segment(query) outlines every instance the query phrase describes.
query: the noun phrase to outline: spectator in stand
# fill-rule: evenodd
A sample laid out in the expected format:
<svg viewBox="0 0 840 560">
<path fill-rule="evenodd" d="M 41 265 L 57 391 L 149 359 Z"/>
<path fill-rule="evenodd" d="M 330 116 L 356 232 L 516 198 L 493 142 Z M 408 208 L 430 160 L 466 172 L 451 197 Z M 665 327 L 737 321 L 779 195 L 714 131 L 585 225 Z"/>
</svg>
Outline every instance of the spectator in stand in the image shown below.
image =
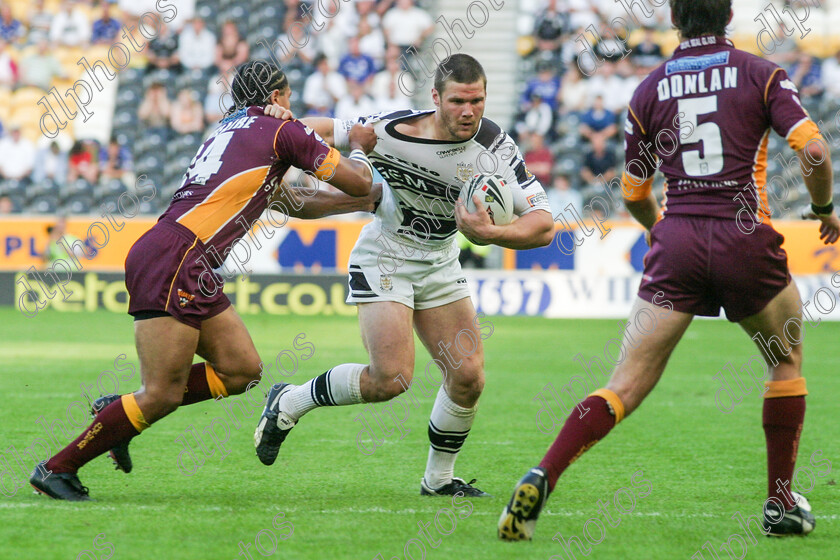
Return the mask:
<svg viewBox="0 0 840 560">
<path fill-rule="evenodd" d="M 186 134 L 200 132 L 204 131 L 204 119 L 203 110 L 198 93 L 193 90 L 185 89 L 179 92 L 171 108 L 170 117 L 170 128 L 179 134 Z"/>
<path fill-rule="evenodd" d="M 625 86 L 624 80 L 616 72 L 616 62 L 606 59 L 599 68 L 586 82 L 588 89 L 588 99 L 594 99 L 600 95 L 604 101 L 604 106 L 609 110 L 615 112 L 621 111 L 627 106 L 623 99 L 627 99 L 621 89 Z M 627 95 L 632 95 L 632 90 L 626 94 Z"/>
<path fill-rule="evenodd" d="M 91 35 L 91 25 L 84 11 L 80 9 L 76 0 L 63 0 L 58 11 L 51 21 L 50 38 L 51 42 L 63 46 L 70 47 L 83 46 L 89 43 Z"/>
<path fill-rule="evenodd" d="M 43 183 L 47 178 L 51 180 L 61 187 L 66 183 L 68 171 L 68 158 L 66 153 L 62 152 L 59 145 L 55 140 L 48 145 L 36 151 L 34 167 L 32 174 L 33 180 L 37 183 Z"/>
<path fill-rule="evenodd" d="M 596 142 L 600 139 L 606 141 L 614 137 L 618 130 L 616 124 L 616 115 L 610 111 L 604 108 L 603 96 L 599 95 L 594 98 L 592 107 L 582 115 L 578 131 L 582 137 L 592 142 Z"/>
<path fill-rule="evenodd" d="M 204 20 L 196 15 L 187 26 L 186 24 L 178 37 L 178 53 L 181 65 L 188 70 L 194 69 L 207 70 L 214 64 L 217 41 L 215 35 L 206 28 Z"/>
<path fill-rule="evenodd" d="M 825 94 L 827 99 L 835 103 L 840 102 L 840 49 L 832 57 L 828 57 L 822 62 L 821 71 L 821 75 L 825 88 Z"/>
<path fill-rule="evenodd" d="M 526 167 L 537 179 L 541 184 L 546 185 L 551 184 L 551 177 L 554 164 L 554 158 L 550 150 L 545 144 L 544 137 L 539 134 L 532 133 L 527 138 L 529 147 L 524 155 L 524 159 Z"/>
<path fill-rule="evenodd" d="M 8 43 L 4 40 L 0 38 L 0 86 L 4 86 L 11 88 L 16 87 L 19 77 L 19 69 L 17 64 L 12 57 Z"/>
<path fill-rule="evenodd" d="M 95 44 L 111 44 L 116 40 L 121 29 L 121 25 L 119 21 L 111 17 L 111 6 L 108 1 L 102 3 L 102 17 L 94 22 L 92 28 L 91 42 Z"/>
<path fill-rule="evenodd" d="M 285 45 L 286 48 L 280 47 L 275 51 L 275 55 L 283 68 L 296 68 L 300 70 L 306 68 L 313 63 L 315 57 L 318 53 L 314 45 L 315 41 L 306 37 L 307 32 L 302 25 L 294 25 L 278 37 L 278 41 L 280 45 Z M 299 48 L 294 45 L 304 45 Z"/>
<path fill-rule="evenodd" d="M 361 52 L 373 58 L 377 65 L 382 65 L 385 53 L 386 46 L 385 39 L 381 26 L 381 19 L 374 9 L 374 2 L 367 0 L 361 0 L 355 3 L 357 23 L 355 29 L 358 29 L 359 43 L 359 48 Z"/>
<path fill-rule="evenodd" d="M 400 50 L 396 45 L 389 45 L 386 51 L 385 68 L 374 76 L 370 91 L 379 104 L 383 104 L 383 110 L 394 108 L 404 108 L 413 107 L 412 96 L 416 89 L 414 80 L 410 72 L 403 74 L 399 62 Z M 402 79 L 399 78 L 402 73 Z"/>
<path fill-rule="evenodd" d="M 303 92 L 303 99 L 309 115 L 331 116 L 335 103 L 347 93 L 346 81 L 341 75 L 330 68 L 328 60 L 325 55 L 319 53 L 314 60 L 315 70 L 305 81 Z"/>
<path fill-rule="evenodd" d="M 549 0 L 548 4 L 545 9 L 539 12 L 535 19 L 533 34 L 536 42 L 537 49 L 541 51 L 558 51 L 561 47 L 563 35 L 570 30 L 570 24 L 568 12 L 558 9 L 557 0 Z"/>
<path fill-rule="evenodd" d="M 633 93 L 642 80 L 632 59 L 627 57 L 616 62 L 615 67 L 616 82 L 621 84 L 616 91 L 612 93 L 612 104 L 607 104 L 607 108 L 620 115 L 629 105 Z"/>
<path fill-rule="evenodd" d="M 588 95 L 588 88 L 587 81 L 583 78 L 583 74 L 575 61 L 569 67 L 563 77 L 559 98 L 560 103 L 559 112 L 564 115 L 572 113 L 579 114 L 584 110 L 589 100 Z"/>
<path fill-rule="evenodd" d="M 776 20 L 777 26 L 774 32 L 780 42 L 772 41 L 772 47 L 768 39 L 762 39 L 769 42 L 765 48 L 774 49 L 764 57 L 778 65 L 785 68 L 794 63 L 799 55 L 799 50 L 796 42 L 793 37 L 788 38 L 791 34 L 785 22 Z"/>
<path fill-rule="evenodd" d="M 28 41 L 31 44 L 35 44 L 42 39 L 49 39 L 53 14 L 45 8 L 45 0 L 36 0 L 33 4 L 33 6 L 28 15 L 27 21 L 29 26 Z"/>
<path fill-rule="evenodd" d="M 100 164 L 100 177 L 102 181 L 117 179 L 123 182 L 124 185 L 129 186 L 133 183 L 133 163 L 132 156 L 127 146 L 121 145 L 116 137 L 112 135 L 107 146 L 101 149 L 99 158 Z"/>
<path fill-rule="evenodd" d="M 790 79 L 797 87 L 801 98 L 818 97 L 822 95 L 824 89 L 821 74 L 821 66 L 814 57 L 804 52 L 798 51 L 796 59 L 793 63 L 787 70 L 788 75 Z"/>
<path fill-rule="evenodd" d="M 434 22 L 428 13 L 414 5 L 414 0 L 397 0 L 396 6 L 386 12 L 381 23 L 387 43 L 399 45 L 404 52 L 412 46 L 418 50 L 422 43 L 434 31 Z"/>
<path fill-rule="evenodd" d="M 159 82 L 155 82 L 149 86 L 146 92 L 138 110 L 138 117 L 145 127 L 151 131 L 167 134 L 171 110 L 171 104 L 168 97 L 167 91 L 163 83 Z"/>
<path fill-rule="evenodd" d="M 347 46 L 349 47 L 348 52 L 340 61 L 338 67 L 338 72 L 348 80 L 366 84 L 370 82 L 377 70 L 375 61 L 369 56 L 361 53 L 359 37 L 351 37 Z"/>
<path fill-rule="evenodd" d="M 50 89 L 53 78 L 66 78 L 67 75 L 60 62 L 51 51 L 49 43 L 46 38 L 41 38 L 38 42 L 37 47 L 37 51 L 25 57 L 21 62 L 21 71 L 20 81 L 22 85 L 38 87 L 46 91 Z"/>
<path fill-rule="evenodd" d="M 536 67 L 537 75 L 526 82 L 525 90 L 522 95 L 521 104 L 524 106 L 531 104 L 531 99 L 535 96 L 539 98 L 549 106 L 553 112 L 557 110 L 561 87 L 561 80 L 555 71 L 553 65 L 542 60 Z"/>
<path fill-rule="evenodd" d="M 2 196 L 0 199 L 0 215 L 5 215 L 13 213 L 15 210 L 14 205 L 11 199 L 7 196 Z"/>
<path fill-rule="evenodd" d="M 179 48 L 178 35 L 173 31 L 171 27 L 161 20 L 161 26 L 158 35 L 150 41 L 146 50 L 147 60 L 147 72 L 159 69 L 169 69 L 175 72 L 180 72 L 181 68 L 179 56 Z"/>
<path fill-rule="evenodd" d="M 553 129 L 554 121 L 554 113 L 549 105 L 542 100 L 539 96 L 533 95 L 530 103 L 523 106 L 524 112 L 519 114 L 515 128 L 516 134 L 526 138 L 530 134 L 537 134 L 553 141 L 555 134 Z"/>
<path fill-rule="evenodd" d="M 285 30 L 289 30 L 292 25 L 297 22 L 301 22 L 305 23 L 307 20 L 305 17 L 304 7 L 309 8 L 309 4 L 300 2 L 300 0 L 285 0 L 285 6 L 284 19 L 282 28 Z M 308 19 L 312 19 L 312 12 L 317 12 L 317 10 L 309 10 L 309 14 Z"/>
<path fill-rule="evenodd" d="M 208 83 L 207 94 L 204 100 L 204 115 L 206 126 L 214 126 L 222 119 L 230 104 L 230 96 L 228 92 L 228 86 L 232 81 L 234 74 L 234 67 L 231 61 L 222 61 L 222 65 L 217 73 L 211 77 Z"/>
<path fill-rule="evenodd" d="M 618 35 L 615 29 L 610 24 L 602 23 L 600 30 L 600 39 L 595 46 L 594 52 L 603 59 L 616 62 L 625 56 L 630 49 L 625 44 Z"/>
<path fill-rule="evenodd" d="M 231 20 L 226 20 L 222 26 L 219 41 L 216 47 L 215 64 L 217 68 L 221 68 L 225 62 L 230 63 L 234 66 L 238 66 L 248 60 L 250 52 L 247 42 L 242 38 L 235 22 Z"/>
<path fill-rule="evenodd" d="M 381 110 L 376 104 L 371 96 L 367 93 L 364 83 L 349 80 L 347 84 L 348 92 L 336 103 L 335 110 L 335 118 L 344 120 L 348 120 L 377 113 Z"/>
<path fill-rule="evenodd" d="M 593 187 L 601 183 L 601 176 L 606 183 L 615 178 L 616 174 L 615 168 L 617 163 L 614 151 L 608 148 L 607 143 L 602 139 L 597 137 L 591 142 L 591 146 L 585 155 L 580 172 L 581 179 L 589 186 Z"/>
<path fill-rule="evenodd" d="M 645 27 L 642 41 L 631 50 L 630 56 L 636 65 L 648 68 L 652 68 L 657 66 L 662 63 L 664 59 L 661 47 L 655 40 L 655 29 L 651 27 Z"/>
<path fill-rule="evenodd" d="M 578 215 L 583 215 L 583 199 L 580 192 L 572 188 L 570 176 L 565 173 L 556 173 L 550 187 L 545 190 L 551 210 L 556 222 L 558 217 L 564 213 L 570 203 Z M 565 214 L 568 220 L 568 213 Z"/>
<path fill-rule="evenodd" d="M 26 33 L 25 29 L 19 20 L 13 18 L 10 5 L 3 3 L 0 7 L 0 39 L 12 43 L 20 42 L 24 37 Z"/>
<path fill-rule="evenodd" d="M 98 143 L 93 140 L 77 140 L 70 149 L 68 167 L 67 182 L 72 183 L 80 178 L 82 178 L 92 185 L 97 183 L 99 175 L 99 169 L 98 162 L 99 150 Z"/>
<path fill-rule="evenodd" d="M 9 134 L 0 139 L 0 173 L 0 177 L 7 179 L 21 180 L 29 177 L 33 169 L 35 158 L 35 148 L 34 144 L 22 136 L 19 124 L 14 123 L 10 127 Z"/>
</svg>

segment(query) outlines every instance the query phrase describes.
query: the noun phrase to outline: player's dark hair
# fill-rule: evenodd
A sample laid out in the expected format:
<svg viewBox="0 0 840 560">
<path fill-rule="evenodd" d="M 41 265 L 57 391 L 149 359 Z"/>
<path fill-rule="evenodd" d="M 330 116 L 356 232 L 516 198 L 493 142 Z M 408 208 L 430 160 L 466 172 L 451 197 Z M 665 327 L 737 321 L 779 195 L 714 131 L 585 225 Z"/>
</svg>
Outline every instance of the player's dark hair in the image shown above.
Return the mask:
<svg viewBox="0 0 840 560">
<path fill-rule="evenodd" d="M 434 87 L 439 93 L 442 93 L 447 82 L 452 81 L 463 84 L 473 83 L 479 80 L 483 81 L 486 89 L 487 78 L 483 68 L 479 62 L 471 56 L 461 53 L 457 53 L 452 55 L 439 64 L 435 72 Z"/>
<path fill-rule="evenodd" d="M 675 25 L 683 39 L 693 38 L 706 35 L 725 36 L 725 30 L 730 17 L 732 6 L 731 0 L 670 0 L 669 2 L 672 12 L 672 18 Z"/>
<path fill-rule="evenodd" d="M 284 91 L 288 84 L 288 80 L 285 74 L 273 63 L 265 60 L 254 60 L 242 64 L 236 68 L 231 88 L 231 93 L 234 103 L 227 111 L 223 117 L 227 117 L 239 110 L 248 106 L 264 104 L 274 90 Z"/>
</svg>

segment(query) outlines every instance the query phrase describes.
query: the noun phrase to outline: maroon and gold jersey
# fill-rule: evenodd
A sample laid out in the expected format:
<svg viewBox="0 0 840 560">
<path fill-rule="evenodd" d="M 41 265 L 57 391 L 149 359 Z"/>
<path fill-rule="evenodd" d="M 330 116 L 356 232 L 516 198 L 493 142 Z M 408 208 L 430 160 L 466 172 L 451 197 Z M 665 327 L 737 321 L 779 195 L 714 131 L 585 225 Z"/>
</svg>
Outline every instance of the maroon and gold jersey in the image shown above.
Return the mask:
<svg viewBox="0 0 840 560">
<path fill-rule="evenodd" d="M 213 246 L 221 255 L 226 255 L 232 245 L 247 232 L 249 226 L 266 208 L 275 189 L 291 165 L 313 173 L 320 179 L 331 177 L 341 156 L 338 151 L 328 146 L 315 132 L 295 119 L 286 121 L 263 115 L 263 107 L 247 107 L 225 119 L 209 138 L 204 142 L 188 168 L 181 186 L 174 195 L 169 207 L 159 221 L 176 222 L 188 228 L 208 247 Z"/>
<path fill-rule="evenodd" d="M 737 49 L 726 38 L 707 36 L 683 41 L 670 59 L 656 69 L 638 86 L 631 100 L 625 128 L 625 146 L 626 158 L 622 183 L 625 199 L 642 200 L 650 194 L 653 174 L 658 167 L 666 179 L 663 216 L 674 215 L 704 216 L 734 219 L 743 205 L 736 197 L 739 193 L 755 212 L 766 218 L 767 142 L 771 129 L 786 139 L 794 150 L 802 149 L 810 140 L 821 138 L 818 129 L 801 105 L 796 88 L 783 69 L 771 62 Z"/>
</svg>

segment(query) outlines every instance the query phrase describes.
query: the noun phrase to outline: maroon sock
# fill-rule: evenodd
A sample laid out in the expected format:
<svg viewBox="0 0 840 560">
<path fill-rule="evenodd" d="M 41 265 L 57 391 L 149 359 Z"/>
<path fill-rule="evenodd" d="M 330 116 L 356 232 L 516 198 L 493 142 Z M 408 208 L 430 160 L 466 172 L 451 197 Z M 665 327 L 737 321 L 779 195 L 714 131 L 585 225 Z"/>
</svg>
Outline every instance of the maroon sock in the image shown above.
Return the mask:
<svg viewBox="0 0 840 560">
<path fill-rule="evenodd" d="M 208 400 L 213 398 L 207 377 L 205 363 L 199 363 L 193 365 L 191 369 L 182 403 L 182 405 L 187 405 Z"/>
<path fill-rule="evenodd" d="M 48 471 L 60 473 L 75 473 L 85 464 L 119 444 L 131 439 L 139 433 L 129 420 L 123 406 L 122 400 L 117 400 L 104 408 L 94 419 L 91 425 L 77 438 L 49 460 L 46 465 Z"/>
<path fill-rule="evenodd" d="M 768 478 L 768 497 L 776 497 L 784 503 L 786 508 L 790 508 L 795 505 L 790 498 L 791 485 L 801 431 L 803 426 L 806 405 L 804 396 L 794 396 L 791 397 L 765 398 L 763 408 L 763 426 L 765 433 L 767 452 Z"/>
<path fill-rule="evenodd" d="M 611 412 L 606 400 L 602 397 L 593 395 L 584 400 L 579 406 L 575 408 L 567 419 L 558 436 L 548 450 L 539 466 L 546 470 L 550 492 L 553 491 L 556 481 L 566 468 L 583 453 L 608 434 L 611 429 L 615 426 L 616 418 Z M 579 411 L 589 409 L 581 419 Z"/>
</svg>

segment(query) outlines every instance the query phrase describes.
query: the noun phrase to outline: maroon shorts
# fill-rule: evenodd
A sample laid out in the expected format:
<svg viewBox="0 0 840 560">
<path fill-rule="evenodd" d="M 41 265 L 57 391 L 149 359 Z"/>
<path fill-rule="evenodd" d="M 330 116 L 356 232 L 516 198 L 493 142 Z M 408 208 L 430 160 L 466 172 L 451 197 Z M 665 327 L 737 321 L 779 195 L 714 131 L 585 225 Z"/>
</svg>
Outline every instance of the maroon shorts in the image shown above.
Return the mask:
<svg viewBox="0 0 840 560">
<path fill-rule="evenodd" d="M 188 228 L 172 222 L 159 222 L 133 244 L 127 256 L 125 264 L 125 281 L 129 296 L 129 314 L 135 316 L 152 312 L 166 312 L 182 323 L 200 329 L 202 321 L 214 317 L 231 305 L 230 300 L 222 293 L 223 281 L 206 263 L 213 262 L 207 258 L 204 245 Z"/>
<path fill-rule="evenodd" d="M 645 258 L 644 272 L 638 296 L 651 303 L 657 291 L 664 293 L 655 299 L 659 302 L 669 300 L 677 311 L 704 316 L 718 316 L 722 306 L 729 321 L 738 322 L 761 311 L 791 280 L 787 264 L 787 254 L 781 247 L 784 237 L 767 224 L 758 225 L 750 235 L 740 231 L 736 221 L 702 217 L 680 216 L 668 216 L 653 226 L 651 234 L 651 248 Z"/>
</svg>

